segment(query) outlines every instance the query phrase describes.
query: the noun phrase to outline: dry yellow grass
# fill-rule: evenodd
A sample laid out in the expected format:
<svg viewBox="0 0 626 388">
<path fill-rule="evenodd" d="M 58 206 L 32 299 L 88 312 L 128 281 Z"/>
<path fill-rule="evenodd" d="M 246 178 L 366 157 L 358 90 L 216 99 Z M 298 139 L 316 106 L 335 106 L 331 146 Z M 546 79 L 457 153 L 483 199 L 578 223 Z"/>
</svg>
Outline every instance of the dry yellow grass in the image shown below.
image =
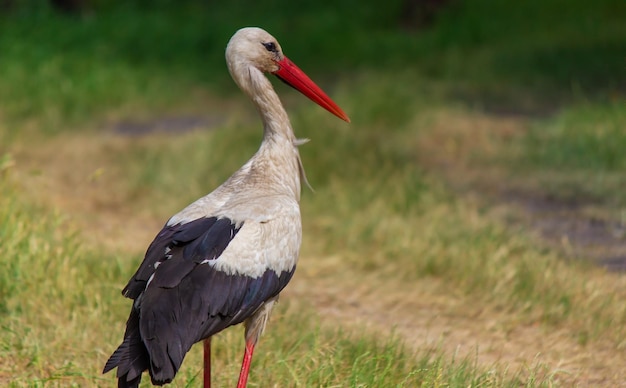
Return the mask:
<svg viewBox="0 0 626 388">
<path fill-rule="evenodd" d="M 533 306 L 507 305 L 498 297 L 499 289 L 468 290 L 436 274 L 424 277 L 403 273 L 408 259 L 392 260 L 389 254 L 465 255 L 453 246 L 430 247 L 446 224 L 440 220 L 451 217 L 477 230 L 499 219 L 470 197 L 453 202 L 425 199 L 433 203 L 423 208 L 419 217 L 408 219 L 387 209 L 383 198 L 368 205 L 367 213 L 354 213 L 351 217 L 352 232 L 329 256 L 325 241 L 315 240 L 324 228 L 338 221 L 332 213 L 317 214 L 316 201 L 323 201 L 328 191 L 304 196 L 305 240 L 300 267 L 293 282 L 284 293 L 284 299 L 295 305 L 314 306 L 324 325 L 337 326 L 386 338 L 395 333 L 414 350 L 441 349 L 450 357 L 475 359 L 481 368 L 503 371 L 526 371 L 529 375 L 542 376 L 557 385 L 616 386 L 625 381 L 626 347 L 622 328 L 599 327 L 599 333 L 587 333 L 596 317 L 573 316 L 552 324 L 543 324 L 542 309 Z M 167 216 L 184 204 L 167 203 L 159 208 L 150 203 L 151 192 L 141 199 L 129 190 L 127 171 L 115 155 L 134 152 L 137 147 L 156 147 L 168 143 L 193 142 L 204 135 L 193 133 L 177 138 L 164 135 L 142 138 L 125 138 L 105 132 L 98 133 L 63 135 L 39 143 L 19 141 L 12 147 L 15 174 L 33 201 L 58 209 L 78 230 L 87 245 L 118 255 L 125 261 L 139 256 Z M 433 118 L 437 131 L 413 137 L 412 144 L 419 148 L 421 162 L 457 176 L 471 177 L 471 166 L 464 165 L 472 151 L 490 154 L 492 145 L 490 128 L 504 128 L 505 132 L 523 130 L 523 123 L 442 111 L 445 120 Z M 553 273 L 554 280 L 573 274 L 587 278 L 577 283 L 558 281 L 554 284 L 583 285 L 587 290 L 572 290 L 573 303 L 598 303 L 603 303 L 606 294 L 623 295 L 624 279 L 592 268 L 584 272 L 575 269 L 563 274 Z M 367 231 L 370 240 L 366 246 L 381 248 L 363 260 L 364 250 L 354 250 L 371 217 L 388 214 L 377 229 Z M 67 318 L 67 326 L 54 331 L 45 330 L 47 336 L 59 340 L 89 323 L 74 315 Z M 490 255 L 516 260 L 522 245 L 534 241 L 529 237 L 523 242 L 506 243 Z M 624 316 L 624 305 L 613 306 L 616 317 Z M 94 344 L 99 359 L 105 355 L 102 343 Z M 549 254 L 541 259 L 559 260 L 556 254 Z M 554 269 L 569 271 L 564 263 Z M 31 334 L 40 341 L 48 339 Z M 452 132 L 438 139 L 447 130 Z M 506 287 L 505 278 L 499 287 Z"/>
</svg>

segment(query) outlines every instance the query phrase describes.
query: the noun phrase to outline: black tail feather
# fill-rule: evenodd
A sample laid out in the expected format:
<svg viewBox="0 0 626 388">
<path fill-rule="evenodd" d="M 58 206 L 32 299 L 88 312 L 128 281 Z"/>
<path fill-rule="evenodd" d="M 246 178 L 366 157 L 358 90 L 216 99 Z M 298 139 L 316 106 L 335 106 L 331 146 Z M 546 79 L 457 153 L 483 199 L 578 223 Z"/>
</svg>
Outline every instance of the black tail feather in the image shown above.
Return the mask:
<svg viewBox="0 0 626 388">
<path fill-rule="evenodd" d="M 141 375 L 149 366 L 149 355 L 139 333 L 139 315 L 136 309 L 132 308 L 127 324 L 123 342 L 115 351 L 111 356 L 105 365 L 102 373 L 106 373 L 117 367 L 118 387 L 123 388 L 131 388 L 138 387 L 141 380 Z"/>
</svg>

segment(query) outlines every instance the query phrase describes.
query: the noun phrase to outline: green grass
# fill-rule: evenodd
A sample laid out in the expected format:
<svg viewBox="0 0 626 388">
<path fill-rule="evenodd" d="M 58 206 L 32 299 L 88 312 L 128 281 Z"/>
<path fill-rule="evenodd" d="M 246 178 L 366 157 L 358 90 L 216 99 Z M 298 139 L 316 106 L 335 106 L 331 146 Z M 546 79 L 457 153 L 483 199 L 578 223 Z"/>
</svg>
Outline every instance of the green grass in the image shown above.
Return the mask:
<svg viewBox="0 0 626 388">
<path fill-rule="evenodd" d="M 506 145 L 503 150 L 504 160 L 517 175 L 524 177 L 534 176 L 536 180 L 556 197 L 576 202 L 577 198 L 585 202 L 604 204 L 617 210 L 626 206 L 626 195 L 622 189 L 626 183 L 626 176 L 622 173 L 626 168 L 626 155 L 623 151 L 626 146 L 626 117 L 623 100 L 602 104 L 585 104 L 569 108 L 555 117 L 532 124 L 519 142 Z"/>
<path fill-rule="evenodd" d="M 124 317 L 130 302 L 119 296 L 119 289 L 133 269 L 130 261 L 95 252 L 78 244 L 78 237 L 58 215 L 24 202 L 20 187 L 5 175 L 1 180 L 0 215 L 0 242 L 4 248 L 1 264 L 5 269 L 0 280 L 2 301 L 0 321 L 0 354 L 4 362 L 0 368 L 0 381 L 7 386 L 54 386 L 109 385 L 111 377 L 98 374 L 106 357 L 120 339 Z M 287 304 L 278 309 L 268 333 L 260 344 L 253 368 L 251 386 L 281 385 L 302 386 L 365 386 L 376 387 L 401 386 L 520 386 L 519 378 L 492 371 L 480 371 L 468 360 L 450 361 L 433 352 L 414 356 L 397 340 L 373 339 L 367 336 L 321 326 L 315 314 L 305 307 Z M 220 386 L 231 384 L 237 376 L 237 366 L 243 341 L 241 330 L 230 330 L 215 339 L 216 381 Z M 197 384 L 200 375 L 201 347 L 197 347 L 189 355 L 174 386 L 189 386 Z"/>
<path fill-rule="evenodd" d="M 221 183 L 257 149 L 261 134 L 253 113 L 228 78 L 222 52 L 232 32 L 243 25 L 262 25 L 279 38 L 287 54 L 325 88 L 353 119 L 349 127 L 280 84 L 275 85 L 287 106 L 298 136 L 313 139 L 300 150 L 314 193 L 304 189 L 302 204 L 304 226 L 303 269 L 374 288 L 384 302 L 388 286 L 411 290 L 417 284 L 433 282 L 432 294 L 460 301 L 457 314 L 464 314 L 463 303 L 485 311 L 500 311 L 512 320 L 502 325 L 539 326 L 546 331 L 563 331 L 578 344 L 592 347 L 602 343 L 619 355 L 626 335 L 623 281 L 584 264 L 563 261 L 560 254 L 540 246 L 528 230 L 502 225 L 488 207 L 449 190 L 444 178 L 419 158 L 420 141 L 440 125 L 431 112 L 505 111 L 524 116 L 523 131 L 494 144 L 497 150 L 474 156 L 480 166 L 500 165 L 506 176 L 572 197 L 587 193 L 617 208 L 626 203 L 622 188 L 626 146 L 623 92 L 624 2 L 605 0 L 596 3 L 534 0 L 514 5 L 485 0 L 457 1 L 441 13 L 432 28 L 413 31 L 397 27 L 400 0 L 381 8 L 377 3 L 323 1 L 298 3 L 275 0 L 269 4 L 233 2 L 206 5 L 194 2 L 124 5 L 97 1 L 94 13 L 73 19 L 54 14 L 44 6 L 21 6 L 9 17 L 0 17 L 0 203 L 0 265 L 7 270 L 0 273 L 0 360 L 0 385 L 27 386 L 111 385 L 113 376 L 100 376 L 100 368 L 121 337 L 129 303 L 118 293 L 140 259 L 140 252 L 78 243 L 90 233 L 64 206 L 46 202 L 47 187 L 31 191 L 34 171 L 23 171 L 36 151 L 56 143 L 53 154 L 73 171 L 74 153 L 65 153 L 63 139 L 82 137 L 86 147 L 83 156 L 106 171 L 99 179 L 115 200 L 77 211 L 110 213 L 117 218 L 141 214 L 162 220 Z M 339 322 L 333 328 L 313 308 L 293 299 L 280 305 L 254 359 L 251 386 L 548 386 L 556 381 L 551 368 L 507 371 L 508 365 L 487 365 L 437 352 L 417 352 L 398 337 L 379 336 Z M 223 118 L 213 129 L 183 134 L 124 139 L 96 148 L 102 123 L 124 118 L 159 117 L 180 114 Z M 242 342 L 242 330 L 230 330 L 215 340 L 216 384 L 231 386 L 237 376 Z M 197 386 L 202 349 L 195 347 L 184 364 L 174 386 Z M 454 138 L 443 136 L 432 144 L 434 153 L 454 154 Z M 55 181 L 56 173 L 41 165 L 36 173 Z M 480 125 L 467 113 L 468 131 Z M 448 129 L 460 123 L 452 120 L 442 125 Z"/>
<path fill-rule="evenodd" d="M 305 225 L 311 234 L 324 236 L 315 246 L 320 256 L 341 252 L 349 268 L 396 281 L 401 279 L 409 284 L 420 279 L 436 278 L 446 284 L 453 284 L 454 289 L 473 298 L 488 300 L 504 309 L 513 311 L 527 321 L 545 322 L 549 325 L 566 325 L 594 336 L 604 336 L 611 327 L 618 328 L 626 318 L 626 311 L 619 301 L 625 296 L 618 288 L 601 286 L 594 280 L 581 275 L 588 269 L 584 263 L 576 265 L 565 263 L 553 253 L 540 249 L 531 237 L 495 224 L 478 205 L 454 198 L 438 183 L 425 176 L 416 166 L 400 162 L 393 163 L 386 155 L 366 154 L 365 149 L 342 150 L 336 146 L 344 142 L 335 141 L 336 160 L 328 165 L 339 166 L 354 177 L 348 188 L 344 183 L 347 176 L 332 176 L 338 174 L 336 167 L 327 185 L 316 186 L 316 192 L 303 202 Z M 616 346 L 622 341 L 626 333 L 621 330 L 611 329 Z M 347 154 L 362 156 L 352 161 L 340 159 Z M 595 319 L 580 322 L 580 317 L 591 313 Z M 317 214 L 333 214 L 332 221 L 325 217 L 316 217 Z M 597 304 L 598 291 L 604 303 Z"/>
<path fill-rule="evenodd" d="M 585 105 L 568 110 L 552 119 L 532 126 L 523 143 L 527 164 L 535 168 L 548 168 L 568 172 L 578 170 L 602 172 L 617 172 L 626 170 L 626 153 L 622 152 L 626 146 L 626 132 L 623 125 L 626 121 L 626 114 L 623 101 L 599 105 Z"/>
<path fill-rule="evenodd" d="M 369 70 L 404 71 L 421 75 L 420 83 L 433 83 L 447 94 L 458 97 L 471 106 L 519 111 L 551 112 L 563 102 L 588 98 L 604 100 L 617 93 L 623 95 L 622 47 L 626 38 L 626 28 L 619 16 L 625 12 L 623 2 L 612 0 L 597 1 L 592 7 L 583 2 L 551 1 L 547 3 L 537 0 L 513 6 L 488 0 L 469 0 L 456 3 L 442 11 L 433 27 L 425 30 L 409 31 L 400 29 L 397 21 L 401 12 L 401 2 L 396 0 L 381 8 L 375 3 L 322 1 L 297 4 L 276 0 L 271 5 L 233 2 L 206 5 L 190 1 L 173 6 L 167 3 L 132 6 L 114 2 L 97 6 L 95 11 L 83 17 L 70 18 L 55 14 L 43 6 L 21 6 L 12 14 L 0 18 L 0 50 L 3 54 L 0 85 L 0 112 L 13 122 L 12 132 L 34 119 L 40 129 L 52 133 L 76 127 L 112 111 L 127 114 L 141 110 L 164 110 L 190 103 L 188 96 L 190 88 L 199 87 L 230 93 L 234 91 L 224 65 L 223 50 L 231 34 L 240 26 L 259 25 L 268 29 L 282 41 L 287 54 L 313 75 L 327 74 L 324 84 L 351 73 Z"/>
</svg>

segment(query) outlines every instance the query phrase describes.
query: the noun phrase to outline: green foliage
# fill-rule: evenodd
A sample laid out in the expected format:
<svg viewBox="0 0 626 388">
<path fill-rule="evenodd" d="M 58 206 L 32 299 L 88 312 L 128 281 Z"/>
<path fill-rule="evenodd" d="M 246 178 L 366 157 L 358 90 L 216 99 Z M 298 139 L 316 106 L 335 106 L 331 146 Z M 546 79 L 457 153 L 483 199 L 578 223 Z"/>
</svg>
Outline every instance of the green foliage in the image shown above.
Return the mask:
<svg viewBox="0 0 626 388">
<path fill-rule="evenodd" d="M 240 118 L 217 125 L 212 132 L 124 140 L 124 146 L 111 148 L 107 166 L 120 178 L 110 189 L 137 209 L 153 209 L 163 219 L 219 184 L 254 152 L 260 139 L 259 125 L 228 106 L 234 88 L 224 65 L 223 50 L 231 34 L 242 25 L 259 25 L 277 36 L 289 56 L 323 85 L 353 118 L 350 128 L 316 107 L 301 107 L 302 98 L 277 85 L 284 101 L 297 101 L 288 109 L 298 136 L 314 140 L 300 149 L 314 193 L 304 190 L 302 207 L 305 233 L 304 254 L 317 259 L 321 268 L 331 264 L 325 257 L 341 256 L 340 272 L 355 277 L 376 276 L 383 290 L 389 281 L 409 287 L 419 281 L 441 282 L 448 294 L 511 312 L 518 320 L 567 328 L 585 346 L 605 337 L 621 347 L 626 320 L 623 289 L 596 278 L 588 267 L 563 263 L 554 253 L 539 249 L 526 233 L 500 227 L 481 209 L 450 192 L 417 162 L 417 140 L 430 124 L 426 111 L 435 106 L 461 103 L 482 109 L 513 107 L 512 112 L 549 114 L 568 101 L 578 102 L 556 116 L 533 122 L 518 144 L 502 147 L 504 156 L 508 169 L 535 176 L 544 170 L 573 177 L 577 190 L 591 181 L 602 199 L 613 195 L 595 181 L 578 177 L 619 175 L 626 167 L 626 119 L 621 98 L 623 91 L 624 2 L 609 0 L 595 2 L 534 0 L 516 4 L 486 0 L 453 1 L 427 30 L 411 30 L 398 24 L 401 0 L 388 3 L 274 0 L 269 3 L 236 1 L 216 3 L 164 0 L 153 2 L 93 1 L 94 9 L 77 18 L 56 14 L 43 2 L 20 6 L 9 16 L 0 16 L 0 140 L 17 138 L 24 127 L 36 135 L 95 127 L 108 117 L 161 116 L 179 110 L 206 113 L 194 92 L 210 90 L 224 99 L 212 112 L 224 110 Z M 36 205 L 11 176 L 14 160 L 7 153 L 0 157 L 0 266 L 0 357 L 0 381 L 19 386 L 110 384 L 113 377 L 99 375 L 103 362 L 120 339 L 128 303 L 118 293 L 139 259 L 133 252 L 123 259 L 101 252 L 101 247 L 79 245 L 80 236 L 58 211 Z M 295 303 L 274 319 L 255 359 L 254 378 L 269 386 L 548 386 L 551 380 L 536 370 L 523 377 L 483 369 L 466 360 L 454 361 L 437 353 L 413 354 L 397 341 L 323 326 L 320 316 Z M 232 384 L 240 355 L 241 333 L 235 330 L 222 334 L 216 342 L 220 386 Z M 194 348 L 176 382 L 181 386 L 198 384 L 201 355 Z M 445 138 L 435 152 L 448 152 Z"/>
<path fill-rule="evenodd" d="M 16 386 L 44 384 L 50 382 L 71 379 L 78 381 L 98 379 L 95 364 L 85 369 L 80 360 L 84 357 L 94 360 L 102 327 L 109 326 L 123 317 L 110 312 L 111 301 L 106 295 L 129 268 L 112 258 L 106 259 L 100 255 L 85 251 L 79 244 L 77 236 L 67 226 L 60 215 L 48 212 L 25 201 L 23 190 L 7 174 L 0 177 L 0 244 L 4 253 L 0 256 L 0 265 L 5 269 L 0 276 L 0 356 L 4 361 L 0 366 L 0 378 Z"/>
<path fill-rule="evenodd" d="M 529 1 L 516 5 L 488 0 L 471 0 L 455 2 L 441 10 L 435 24 L 428 29 L 411 31 L 401 26 L 402 2 L 395 0 L 382 7 L 376 2 L 294 2 L 275 0 L 269 4 L 239 1 L 212 3 L 190 1 L 179 3 L 163 2 L 131 5 L 126 2 L 97 2 L 91 11 L 79 18 L 55 14 L 45 6 L 22 7 L 0 19 L 0 52 L 4 53 L 0 67 L 0 108 L 6 116 L 25 121 L 35 118 L 51 133 L 112 110 L 116 111 L 130 104 L 159 110 L 187 99 L 188 89 L 197 86 L 223 91 L 234 91 L 224 66 L 223 50 L 231 34 L 241 26 L 258 25 L 267 29 L 280 39 L 287 54 L 314 76 L 321 70 L 348 77 L 356 70 L 402 71 L 421 75 L 419 83 L 436 82 L 450 95 L 460 97 L 467 103 L 480 107 L 550 112 L 563 101 L 582 97 L 606 99 L 609 94 L 619 93 L 624 82 L 622 67 L 622 48 L 626 39 L 626 28 L 619 15 L 625 13 L 623 1 L 600 0 L 591 7 L 584 1 Z"/>
<path fill-rule="evenodd" d="M 78 246 L 76 237 L 63 226 L 58 216 L 24 202 L 20 188 L 4 176 L 0 182 L 0 242 L 3 248 L 0 264 L 5 268 L 0 279 L 1 312 L 0 317 L 0 357 L 7 362 L 0 365 L 0 377 L 11 386 L 77 385 L 109 384 L 113 377 L 98 374 L 106 357 L 120 338 L 125 312 L 129 304 L 119 294 L 120 282 L 128 277 L 133 269 L 130 262 L 100 255 Z M 480 372 L 467 361 L 449 362 L 435 353 L 425 353 L 416 359 L 397 341 L 377 340 L 335 329 L 321 328 L 317 317 L 303 307 L 286 307 L 286 311 L 273 319 L 271 332 L 263 338 L 253 369 L 253 381 L 262 381 L 264 385 L 325 386 L 335 385 L 380 387 L 395 386 L 481 386 L 488 382 L 514 386 L 517 380 L 498 374 Z M 226 385 L 237 376 L 236 359 L 242 345 L 240 330 L 230 330 L 214 339 L 218 374 L 215 378 L 219 385 Z M 176 387 L 196 384 L 199 375 L 200 347 L 196 347 L 188 356 L 175 382 Z"/>
<path fill-rule="evenodd" d="M 626 118 L 623 101 L 617 100 L 605 103 L 587 103 L 570 106 L 561 113 L 550 118 L 529 123 L 526 130 L 512 141 L 502 143 L 495 162 L 506 166 L 512 179 L 527 190 L 541 190 L 551 197 L 573 204 L 602 204 L 611 208 L 611 217 L 619 218 L 619 212 L 626 204 L 626 195 L 622 188 L 626 183 L 626 176 L 622 173 L 626 167 L 626 155 L 623 151 L 626 146 Z M 480 163 L 494 163 L 494 160 L 484 160 Z"/>
<path fill-rule="evenodd" d="M 584 170 L 593 171 L 597 173 L 626 171 L 626 126 L 626 112 L 623 101 L 617 101 L 611 104 L 582 106 L 565 112 L 550 120 L 532 126 L 524 140 L 526 162 L 537 168 L 547 168 L 560 170 L 566 172 L 577 170 Z"/>
</svg>

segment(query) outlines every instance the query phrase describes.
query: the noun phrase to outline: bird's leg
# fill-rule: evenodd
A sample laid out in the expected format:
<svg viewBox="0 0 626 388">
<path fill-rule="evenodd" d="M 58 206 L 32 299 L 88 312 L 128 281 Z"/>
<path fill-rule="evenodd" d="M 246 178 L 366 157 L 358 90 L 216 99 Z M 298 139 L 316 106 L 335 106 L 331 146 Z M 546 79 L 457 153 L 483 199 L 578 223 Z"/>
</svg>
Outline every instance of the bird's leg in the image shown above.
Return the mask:
<svg viewBox="0 0 626 388">
<path fill-rule="evenodd" d="M 211 384 L 211 336 L 203 341 L 204 351 L 204 388 L 210 388 Z"/>
<path fill-rule="evenodd" d="M 245 388 L 247 383 L 253 353 L 255 346 L 264 330 L 272 310 L 274 304 L 278 299 L 278 295 L 268 300 L 255 312 L 253 316 L 249 318 L 244 322 L 246 343 L 242 365 L 237 388 Z"/>
<path fill-rule="evenodd" d="M 246 341 L 246 345 L 240 374 L 237 386 L 237 388 L 245 388 L 246 386 L 250 368 L 251 364 L 252 357 L 255 345 L 255 341 Z"/>
</svg>

